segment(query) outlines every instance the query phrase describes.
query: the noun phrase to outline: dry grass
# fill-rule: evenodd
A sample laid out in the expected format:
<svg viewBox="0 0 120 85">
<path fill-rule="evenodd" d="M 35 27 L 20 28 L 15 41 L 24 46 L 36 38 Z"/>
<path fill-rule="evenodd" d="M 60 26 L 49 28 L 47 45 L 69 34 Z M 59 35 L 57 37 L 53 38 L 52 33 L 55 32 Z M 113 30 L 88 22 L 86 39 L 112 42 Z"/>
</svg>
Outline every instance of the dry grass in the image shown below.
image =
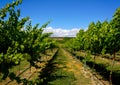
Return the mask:
<svg viewBox="0 0 120 85">
<path fill-rule="evenodd" d="M 69 54 L 69 53 L 62 49 L 60 49 L 60 51 L 57 56 L 56 62 L 62 62 L 62 63 L 55 65 L 58 67 L 64 67 L 66 68 L 62 68 L 56 72 L 56 75 L 60 75 L 63 76 L 61 75 L 68 76 L 66 78 L 56 79 L 55 81 L 51 82 L 49 82 L 53 85 L 92 85 L 92 82 L 89 77 L 88 79 L 87 77 L 82 74 L 84 74 L 82 70 L 83 68 L 82 64 L 76 59 L 72 57 L 73 56 Z"/>
<path fill-rule="evenodd" d="M 45 68 L 45 66 L 47 62 L 46 61 L 49 61 L 52 57 L 52 56 L 57 49 L 52 50 L 54 51 L 48 50 L 46 51 L 47 55 L 42 55 L 42 61 L 43 61 L 45 62 L 40 63 L 39 61 L 36 65 L 37 65 L 42 68 L 36 69 L 35 67 L 31 67 L 31 72 L 30 69 L 27 70 L 20 75 L 21 80 L 22 79 L 26 78 L 24 79 L 33 80 L 34 81 L 37 77 L 38 79 L 39 73 L 44 66 Z M 15 66 L 9 70 L 11 71 L 9 72 L 13 72 L 12 71 L 17 75 L 25 69 L 29 67 L 31 65 L 26 61 L 22 63 L 21 64 L 20 66 L 21 68 L 19 73 L 18 69 L 19 71 L 19 66 Z M 0 85 L 7 85 L 5 84 L 10 85 L 20 85 L 14 80 L 15 81 L 11 81 L 12 80 L 8 77 L 4 80 L 0 81 Z M 8 83 L 10 81 L 12 82 Z M 19 84 L 22 85 L 22 84 L 23 83 Z"/>
</svg>

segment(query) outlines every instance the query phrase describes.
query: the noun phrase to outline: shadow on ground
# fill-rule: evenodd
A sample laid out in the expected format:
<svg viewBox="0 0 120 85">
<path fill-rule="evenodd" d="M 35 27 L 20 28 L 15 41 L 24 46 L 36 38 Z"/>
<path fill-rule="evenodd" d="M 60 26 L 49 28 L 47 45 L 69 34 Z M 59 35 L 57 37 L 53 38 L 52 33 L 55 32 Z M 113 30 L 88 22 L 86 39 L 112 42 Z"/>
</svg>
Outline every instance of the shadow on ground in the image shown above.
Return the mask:
<svg viewBox="0 0 120 85">
<path fill-rule="evenodd" d="M 105 79 L 109 81 L 110 70 L 107 69 L 107 66 L 109 65 L 99 64 L 95 63 L 92 61 L 87 61 L 86 64 L 91 68 L 92 68 L 94 63 L 95 65 L 95 67 L 94 68 L 96 72 L 97 72 L 105 78 Z M 120 85 L 120 71 L 113 71 L 112 76 L 112 81 L 113 85 Z M 85 60 L 84 59 L 84 57 L 80 56 L 76 56 L 78 60 L 79 59 L 81 61 Z"/>
</svg>

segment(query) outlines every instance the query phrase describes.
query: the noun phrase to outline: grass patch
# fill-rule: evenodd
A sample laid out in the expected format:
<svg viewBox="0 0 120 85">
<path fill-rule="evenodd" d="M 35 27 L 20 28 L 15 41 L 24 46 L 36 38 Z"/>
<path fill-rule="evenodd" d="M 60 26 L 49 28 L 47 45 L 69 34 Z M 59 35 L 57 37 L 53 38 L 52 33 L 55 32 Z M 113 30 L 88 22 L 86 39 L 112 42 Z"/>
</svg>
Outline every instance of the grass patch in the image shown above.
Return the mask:
<svg viewBox="0 0 120 85">
<path fill-rule="evenodd" d="M 109 76 L 111 68 L 112 62 L 112 60 L 110 59 L 103 58 L 99 56 L 96 56 L 95 63 L 94 62 L 93 55 L 91 55 L 91 59 L 87 61 L 87 65 L 92 68 L 93 64 L 95 64 L 95 68 L 94 66 L 95 71 L 102 75 L 105 79 L 109 80 Z M 117 61 L 115 61 L 113 69 L 112 78 L 113 84 L 115 85 L 119 85 L 120 77 L 120 63 Z M 85 59 L 83 55 L 86 53 L 76 52 L 77 58 L 81 60 L 82 61 Z"/>
<path fill-rule="evenodd" d="M 20 65 L 13 66 L 13 67 L 9 69 L 9 72 L 14 72 L 16 74 L 17 72 L 18 74 L 20 69 L 20 73 L 22 71 L 30 66 L 29 62 L 25 60 L 23 61 L 21 61 Z"/>
<path fill-rule="evenodd" d="M 54 80 L 50 82 L 49 83 L 49 84 L 56 85 L 71 85 L 71 83 L 75 81 L 75 78 L 73 73 L 72 72 L 68 72 L 63 70 L 59 70 L 55 72 L 53 76 L 52 74 L 51 77 L 54 77 Z"/>
<path fill-rule="evenodd" d="M 64 52 L 61 48 L 56 55 L 56 58 L 51 62 L 57 67 L 53 67 L 52 71 L 49 75 L 49 77 L 47 76 L 48 79 L 46 80 L 48 80 L 47 83 L 48 81 L 47 85 L 90 85 L 90 79 L 86 78 L 85 77 L 80 71 L 80 69 L 79 69 L 81 65 L 79 63 L 75 63 L 78 61 L 76 61 L 71 57 L 73 56 L 69 56 L 66 52 Z"/>
</svg>

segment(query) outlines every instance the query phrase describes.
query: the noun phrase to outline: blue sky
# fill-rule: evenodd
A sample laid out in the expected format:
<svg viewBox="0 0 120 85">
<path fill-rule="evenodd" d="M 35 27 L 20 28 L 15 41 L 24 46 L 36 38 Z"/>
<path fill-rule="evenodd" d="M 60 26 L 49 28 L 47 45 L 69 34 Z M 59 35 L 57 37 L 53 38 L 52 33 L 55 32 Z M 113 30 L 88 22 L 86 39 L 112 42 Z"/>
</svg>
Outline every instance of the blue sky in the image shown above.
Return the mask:
<svg viewBox="0 0 120 85">
<path fill-rule="evenodd" d="M 51 20 L 51 23 L 47 26 L 55 29 L 59 28 L 64 30 L 68 30 L 76 28 L 80 29 L 81 28 L 86 29 L 89 24 L 93 21 L 95 22 L 99 20 L 101 21 L 108 20 L 112 19 L 112 17 L 115 11 L 119 6 L 120 8 L 120 0 L 23 0 L 23 2 L 19 7 L 21 10 L 21 17 L 30 16 L 31 19 L 33 24 L 38 23 L 41 25 L 50 20 Z M 11 0 L 0 0 L 0 8 L 4 6 L 6 3 L 10 3 L 13 1 Z"/>
</svg>

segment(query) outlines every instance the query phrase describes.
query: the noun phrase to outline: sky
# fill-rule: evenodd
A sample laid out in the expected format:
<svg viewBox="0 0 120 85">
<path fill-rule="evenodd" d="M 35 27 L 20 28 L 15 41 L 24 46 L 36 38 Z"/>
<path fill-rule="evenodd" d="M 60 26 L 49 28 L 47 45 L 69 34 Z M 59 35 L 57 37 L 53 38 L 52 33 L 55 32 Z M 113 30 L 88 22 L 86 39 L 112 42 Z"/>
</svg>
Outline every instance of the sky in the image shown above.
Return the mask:
<svg viewBox="0 0 120 85">
<path fill-rule="evenodd" d="M 38 24 L 39 22 L 40 26 L 47 22 L 47 21 L 51 21 L 51 22 L 47 27 L 45 30 L 45 32 L 52 32 L 54 33 L 53 36 L 67 36 L 74 37 L 79 30 L 80 29 L 87 29 L 89 24 L 93 21 L 93 22 L 97 22 L 98 20 L 102 22 L 102 21 L 107 20 L 111 20 L 113 15 L 118 7 L 120 7 L 120 0 L 23 0 L 23 2 L 18 8 L 22 9 L 21 10 L 21 17 L 24 17 L 29 16 L 31 19 L 34 26 L 37 22 Z M 0 8 L 5 6 L 5 4 L 10 3 L 14 0 L 0 0 Z"/>
</svg>

